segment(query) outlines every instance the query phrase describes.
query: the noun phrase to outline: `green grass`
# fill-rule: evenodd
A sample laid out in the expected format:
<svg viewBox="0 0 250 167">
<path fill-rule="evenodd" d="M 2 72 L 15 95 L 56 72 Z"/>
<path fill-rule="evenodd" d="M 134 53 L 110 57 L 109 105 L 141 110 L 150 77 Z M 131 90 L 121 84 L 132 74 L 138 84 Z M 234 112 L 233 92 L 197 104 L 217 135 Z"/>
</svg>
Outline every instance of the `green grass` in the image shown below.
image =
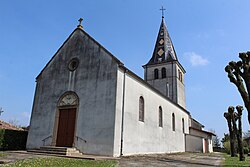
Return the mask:
<svg viewBox="0 0 250 167">
<path fill-rule="evenodd" d="M 2 152 L 0 152 L 0 157 L 3 157 L 7 155 Z"/>
<path fill-rule="evenodd" d="M 80 159 L 62 158 L 38 158 L 36 159 L 24 160 L 18 161 L 12 164 L 7 164 L 3 166 L 6 167 L 78 167 L 82 166 L 87 167 L 115 167 L 117 163 L 117 161 L 111 160 L 84 160 Z"/>
<path fill-rule="evenodd" d="M 230 155 L 226 154 L 224 154 L 225 160 L 223 164 L 223 166 L 230 167 L 249 167 L 250 165 L 250 156 L 249 158 L 246 154 L 245 157 L 245 161 L 239 161 L 239 157 L 231 157 Z"/>
</svg>

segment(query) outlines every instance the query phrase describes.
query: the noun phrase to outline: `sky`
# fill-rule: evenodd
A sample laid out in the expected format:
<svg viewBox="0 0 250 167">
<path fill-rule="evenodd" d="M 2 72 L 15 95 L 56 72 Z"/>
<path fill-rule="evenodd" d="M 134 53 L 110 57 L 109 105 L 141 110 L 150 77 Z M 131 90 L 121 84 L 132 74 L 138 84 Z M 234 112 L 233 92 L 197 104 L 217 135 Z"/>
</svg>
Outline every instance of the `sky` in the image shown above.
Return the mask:
<svg viewBox="0 0 250 167">
<path fill-rule="evenodd" d="M 102 0 L 81 1 L 83 0 L 62 1 L 10 0 L 6 1 L 2 0 L 0 4 L 0 96 L 0 106 L 5 111 L 1 114 L 0 119 L 15 122 L 19 125 L 28 126 L 32 108 L 35 86 L 35 78 L 75 28 L 80 17 L 84 19 L 82 24 L 85 31 L 119 59 L 131 70 L 143 78 L 143 70 L 142 66 L 148 62 L 152 55 L 161 21 L 161 6 L 165 7 L 165 21 L 179 60 L 187 72 L 185 76 L 185 84 L 187 107 L 193 117 L 204 125 L 206 130 L 215 130 L 216 134 L 221 138 L 223 134 L 228 132 L 226 120 L 223 115 L 229 106 L 243 105 L 243 102 L 235 86 L 229 82 L 227 75 L 224 71 L 224 67 L 232 60 L 239 61 L 238 53 L 249 51 L 250 28 L 250 0 L 211 0 L 207 1 L 195 0 Z M 249 127 L 247 120 L 247 110 L 243 112 L 243 130 L 247 131 Z"/>
</svg>

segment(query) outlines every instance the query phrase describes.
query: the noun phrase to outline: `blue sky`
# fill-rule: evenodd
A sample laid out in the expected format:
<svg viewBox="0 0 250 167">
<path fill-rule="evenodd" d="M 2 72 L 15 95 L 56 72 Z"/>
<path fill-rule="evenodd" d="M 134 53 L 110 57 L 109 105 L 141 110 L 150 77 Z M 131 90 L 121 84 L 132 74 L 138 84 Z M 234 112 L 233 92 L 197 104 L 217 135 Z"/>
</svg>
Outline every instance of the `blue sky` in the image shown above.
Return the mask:
<svg viewBox="0 0 250 167">
<path fill-rule="evenodd" d="M 227 126 L 223 114 L 229 105 L 243 104 L 235 86 L 230 83 L 224 70 L 228 62 L 232 60 L 239 61 L 238 54 L 249 50 L 250 28 L 250 0 L 212 0 L 208 1 L 194 0 L 120 0 L 62 1 L 39 1 L 29 0 L 23 1 L 11 0 L 0 2 L 0 60 L 1 64 L 0 73 L 0 106 L 4 111 L 0 118 L 6 121 L 15 120 L 22 125 L 28 125 L 32 106 L 35 87 L 35 78 L 57 50 L 76 27 L 80 17 L 84 17 L 83 26 L 86 31 L 119 59 L 130 69 L 143 78 L 143 65 L 149 60 L 152 55 L 161 20 L 161 13 L 160 9 L 162 5 L 166 8 L 165 17 L 167 26 L 180 62 L 187 71 L 185 78 L 187 106 L 193 117 L 205 125 L 207 129 L 214 129 L 221 138 L 227 131 Z M 243 119 L 245 132 L 249 128 L 246 111 L 244 111 Z"/>
</svg>

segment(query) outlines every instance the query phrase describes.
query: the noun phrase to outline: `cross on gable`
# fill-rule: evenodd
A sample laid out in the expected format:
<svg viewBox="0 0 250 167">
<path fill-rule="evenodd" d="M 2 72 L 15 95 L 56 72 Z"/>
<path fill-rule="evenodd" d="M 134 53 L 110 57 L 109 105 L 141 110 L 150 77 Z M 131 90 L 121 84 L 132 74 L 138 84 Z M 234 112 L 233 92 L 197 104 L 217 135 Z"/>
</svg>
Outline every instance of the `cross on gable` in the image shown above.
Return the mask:
<svg viewBox="0 0 250 167">
<path fill-rule="evenodd" d="M 80 28 L 82 28 L 82 24 L 83 18 L 81 18 L 77 21 L 79 21 L 79 23 L 77 27 Z"/>
</svg>

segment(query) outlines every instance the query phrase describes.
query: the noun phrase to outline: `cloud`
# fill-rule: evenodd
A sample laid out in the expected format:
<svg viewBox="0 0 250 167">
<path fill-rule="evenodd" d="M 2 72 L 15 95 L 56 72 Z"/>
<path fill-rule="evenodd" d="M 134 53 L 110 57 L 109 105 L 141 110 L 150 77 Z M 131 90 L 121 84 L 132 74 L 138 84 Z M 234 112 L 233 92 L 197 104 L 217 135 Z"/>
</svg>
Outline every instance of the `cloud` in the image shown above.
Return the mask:
<svg viewBox="0 0 250 167">
<path fill-rule="evenodd" d="M 184 56 L 188 58 L 192 66 L 204 66 L 210 63 L 209 62 L 206 58 L 204 58 L 200 55 L 194 52 L 186 52 L 188 53 L 184 53 Z"/>
</svg>

